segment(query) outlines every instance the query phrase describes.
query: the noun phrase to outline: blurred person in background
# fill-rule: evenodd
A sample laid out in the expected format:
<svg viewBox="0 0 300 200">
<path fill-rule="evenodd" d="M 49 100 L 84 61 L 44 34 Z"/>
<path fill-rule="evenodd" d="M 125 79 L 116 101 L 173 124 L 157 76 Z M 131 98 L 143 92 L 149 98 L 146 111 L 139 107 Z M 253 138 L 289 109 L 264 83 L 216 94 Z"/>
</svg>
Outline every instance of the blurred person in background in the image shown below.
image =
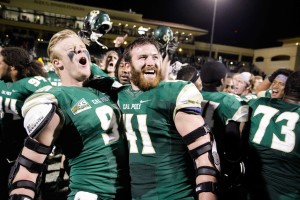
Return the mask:
<svg viewBox="0 0 300 200">
<path fill-rule="evenodd" d="M 25 99 L 37 90 L 49 89 L 51 87 L 51 83 L 46 79 L 48 78 L 47 73 L 43 70 L 43 65 L 40 61 L 32 59 L 29 53 L 25 49 L 18 47 L 4 47 L 0 53 L 0 78 L 5 82 L 10 83 L 10 86 L 1 88 L 2 108 L 4 113 L 2 120 L 3 130 L 3 134 L 2 138 L 5 151 L 3 152 L 6 160 L 6 166 L 2 168 L 4 172 L 6 170 L 6 179 L 0 179 L 1 183 L 3 180 L 6 184 L 6 192 L 8 192 L 7 184 L 9 171 L 15 162 L 24 144 L 24 139 L 28 136 L 23 125 L 24 120 L 21 114 L 21 109 L 24 103 Z"/>
<path fill-rule="evenodd" d="M 233 93 L 239 96 L 247 102 L 252 99 L 256 99 L 258 97 L 252 93 L 255 81 L 255 79 L 254 75 L 249 72 L 241 72 L 243 73 L 238 73 L 233 76 L 233 78 L 234 88 Z"/>
<path fill-rule="evenodd" d="M 236 95 L 229 93 L 221 92 L 223 87 L 224 80 L 228 73 L 228 70 L 224 64 L 217 61 L 209 61 L 204 63 L 201 69 L 201 78 L 203 87 L 201 93 L 203 97 L 203 101 L 201 103 L 202 111 L 202 115 L 205 121 L 211 128 L 216 139 L 217 147 L 220 156 L 221 172 L 219 179 L 219 192 L 218 199 L 227 200 L 227 199 L 236 200 L 240 200 L 245 199 L 244 188 L 243 184 L 245 170 L 244 166 L 245 152 L 243 148 L 244 141 L 243 140 L 242 131 L 245 124 L 248 120 L 249 111 L 249 107 L 243 99 Z"/>
<path fill-rule="evenodd" d="M 195 67 L 191 65 L 186 65 L 188 66 L 184 66 L 178 71 L 176 80 L 182 80 L 189 81 L 195 84 L 196 87 L 200 90 L 202 90 L 202 82 L 200 77 L 200 73 Z"/>
<path fill-rule="evenodd" d="M 233 93 L 234 89 L 233 77 L 234 75 L 230 73 L 227 73 L 225 79 L 224 77 L 223 86 L 223 90 L 221 91 L 229 93 Z"/>
</svg>

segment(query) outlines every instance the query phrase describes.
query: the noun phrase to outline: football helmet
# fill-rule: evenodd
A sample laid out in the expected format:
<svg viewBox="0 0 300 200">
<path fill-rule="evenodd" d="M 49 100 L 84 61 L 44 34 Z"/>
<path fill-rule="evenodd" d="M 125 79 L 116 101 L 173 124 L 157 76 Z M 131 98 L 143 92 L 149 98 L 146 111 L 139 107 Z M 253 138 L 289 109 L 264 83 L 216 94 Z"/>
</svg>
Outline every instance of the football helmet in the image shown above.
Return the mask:
<svg viewBox="0 0 300 200">
<path fill-rule="evenodd" d="M 158 26 L 154 31 L 154 35 L 153 33 L 155 39 L 159 41 L 160 43 L 164 45 L 165 44 L 172 40 L 173 40 L 173 32 L 170 27 L 161 25 L 162 26 Z"/>
<path fill-rule="evenodd" d="M 109 16 L 106 12 L 99 10 L 92 10 L 90 13 L 85 16 L 84 20 L 83 29 L 89 31 L 104 35 L 110 31 L 112 27 L 112 23 Z"/>
<path fill-rule="evenodd" d="M 112 23 L 109 16 L 106 12 L 99 10 L 93 10 L 87 14 L 84 19 L 83 28 L 84 29 L 80 30 L 79 35 L 83 38 L 89 41 L 95 42 L 104 48 L 108 48 L 98 41 L 98 39 L 110 31 L 112 27 Z"/>
</svg>

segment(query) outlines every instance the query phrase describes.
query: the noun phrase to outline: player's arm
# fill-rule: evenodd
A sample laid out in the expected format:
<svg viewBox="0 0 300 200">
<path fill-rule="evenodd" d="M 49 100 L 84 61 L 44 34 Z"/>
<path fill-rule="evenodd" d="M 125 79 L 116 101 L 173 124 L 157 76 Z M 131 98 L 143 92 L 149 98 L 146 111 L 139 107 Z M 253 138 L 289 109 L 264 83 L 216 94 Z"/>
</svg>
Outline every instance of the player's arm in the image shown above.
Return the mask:
<svg viewBox="0 0 300 200">
<path fill-rule="evenodd" d="M 54 139 L 56 136 L 61 119 L 60 120 L 60 115 L 56 113 L 56 106 L 52 104 L 41 104 L 33 106 L 27 110 L 24 116 L 24 124 L 26 131 L 27 129 L 28 136 L 24 143 L 24 146 L 14 165 L 11 170 L 9 177 L 9 184 L 10 196 L 9 200 L 29 199 L 34 199 L 34 197 L 39 188 L 42 178 L 42 174 L 46 167 L 47 166 L 45 162 L 47 155 L 51 152 Z"/>
<path fill-rule="evenodd" d="M 190 153 L 194 160 L 196 168 L 196 191 L 199 199 L 213 200 L 217 198 L 216 194 L 217 190 L 217 177 L 219 173 L 219 162 L 218 157 L 215 146 L 213 141 L 213 137 L 209 129 L 205 124 L 203 119 L 200 114 L 191 114 L 185 110 L 179 110 L 175 116 L 175 121 L 176 127 L 178 131 L 183 137 L 184 142 L 187 144 Z"/>
<path fill-rule="evenodd" d="M 169 80 L 169 70 L 171 62 L 176 51 L 179 45 L 179 42 L 175 41 L 175 39 L 174 39 L 170 41 L 169 41 L 164 45 L 163 46 L 160 51 L 161 51 L 162 57 L 163 57 L 162 66 L 161 72 L 163 80 Z"/>
<path fill-rule="evenodd" d="M 168 53 L 165 57 L 164 59 L 163 57 L 162 66 L 161 73 L 164 81 L 169 80 L 169 69 L 171 61 L 169 58 Z"/>
<path fill-rule="evenodd" d="M 267 77 L 264 81 L 259 84 L 256 88 L 256 94 L 257 94 L 262 91 L 265 91 L 269 89 L 272 83 L 272 81 L 271 83 Z"/>
</svg>

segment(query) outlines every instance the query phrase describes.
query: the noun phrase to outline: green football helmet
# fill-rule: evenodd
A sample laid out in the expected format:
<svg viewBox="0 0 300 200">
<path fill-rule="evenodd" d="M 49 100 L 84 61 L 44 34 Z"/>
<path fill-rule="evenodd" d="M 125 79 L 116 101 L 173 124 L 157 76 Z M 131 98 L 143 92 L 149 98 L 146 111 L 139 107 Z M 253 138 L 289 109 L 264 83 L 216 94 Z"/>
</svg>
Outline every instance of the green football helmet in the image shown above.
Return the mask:
<svg viewBox="0 0 300 200">
<path fill-rule="evenodd" d="M 104 35 L 110 31 L 112 27 L 112 23 L 109 16 L 106 12 L 99 10 L 93 10 L 85 17 L 84 22 L 83 29 L 87 31 L 93 32 Z"/>
<path fill-rule="evenodd" d="M 112 29 L 112 23 L 109 16 L 106 12 L 99 10 L 93 10 L 85 16 L 83 25 L 83 29 L 79 31 L 79 36 L 81 36 L 84 40 L 84 42 L 89 46 L 90 42 L 94 42 L 106 49 L 108 48 L 97 40 Z"/>
<path fill-rule="evenodd" d="M 167 43 L 172 40 L 173 40 L 173 32 L 170 27 L 161 25 L 162 26 L 158 26 L 154 31 L 154 38 L 157 40 L 163 45 Z"/>
</svg>

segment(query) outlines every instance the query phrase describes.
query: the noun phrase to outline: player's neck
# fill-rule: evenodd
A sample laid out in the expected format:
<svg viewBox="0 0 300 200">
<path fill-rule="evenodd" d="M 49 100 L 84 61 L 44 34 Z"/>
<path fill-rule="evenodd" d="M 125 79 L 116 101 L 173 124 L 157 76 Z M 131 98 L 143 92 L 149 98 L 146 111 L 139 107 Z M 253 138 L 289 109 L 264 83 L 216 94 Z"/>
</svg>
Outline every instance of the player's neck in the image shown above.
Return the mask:
<svg viewBox="0 0 300 200">
<path fill-rule="evenodd" d="M 132 83 L 131 84 L 132 90 L 139 91 L 141 89 L 139 87 Z"/>
</svg>

